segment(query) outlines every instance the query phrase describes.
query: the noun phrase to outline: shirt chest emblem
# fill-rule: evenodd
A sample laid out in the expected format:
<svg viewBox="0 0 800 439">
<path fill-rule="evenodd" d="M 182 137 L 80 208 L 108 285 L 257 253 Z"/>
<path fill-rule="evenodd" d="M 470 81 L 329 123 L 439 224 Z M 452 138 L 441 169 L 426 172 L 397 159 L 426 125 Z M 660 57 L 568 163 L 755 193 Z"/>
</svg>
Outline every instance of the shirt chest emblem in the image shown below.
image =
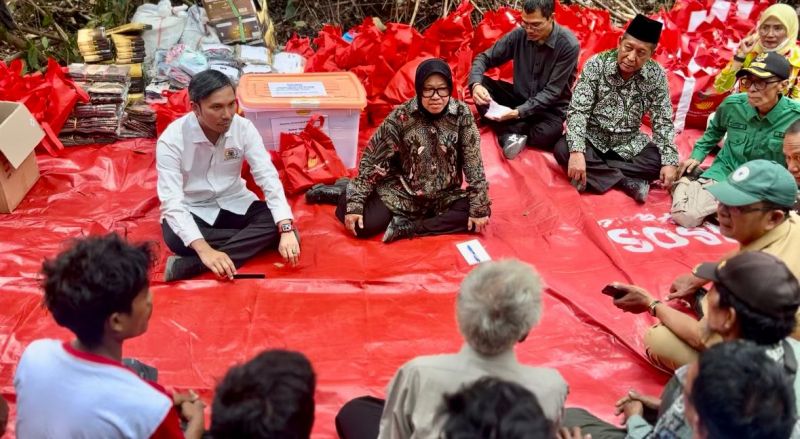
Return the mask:
<svg viewBox="0 0 800 439">
<path fill-rule="evenodd" d="M 240 159 L 242 156 L 242 149 L 235 147 L 228 147 L 224 149 L 223 155 L 224 161 L 228 161 Z"/>
</svg>

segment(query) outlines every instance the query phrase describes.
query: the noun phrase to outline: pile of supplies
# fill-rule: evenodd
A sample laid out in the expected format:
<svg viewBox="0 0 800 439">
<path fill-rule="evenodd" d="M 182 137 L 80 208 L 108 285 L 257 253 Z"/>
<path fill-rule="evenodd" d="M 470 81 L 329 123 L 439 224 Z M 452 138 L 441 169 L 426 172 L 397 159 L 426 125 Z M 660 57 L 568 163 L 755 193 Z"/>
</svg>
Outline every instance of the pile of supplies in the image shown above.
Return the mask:
<svg viewBox="0 0 800 439">
<path fill-rule="evenodd" d="M 68 76 L 89 94 L 90 99 L 89 103 L 78 103 L 59 134 L 59 138 L 65 146 L 112 143 L 117 140 L 119 133 L 124 109 L 127 102 L 130 83 L 130 66 L 109 64 L 105 65 L 83 64 L 74 63 L 68 67 Z"/>
</svg>

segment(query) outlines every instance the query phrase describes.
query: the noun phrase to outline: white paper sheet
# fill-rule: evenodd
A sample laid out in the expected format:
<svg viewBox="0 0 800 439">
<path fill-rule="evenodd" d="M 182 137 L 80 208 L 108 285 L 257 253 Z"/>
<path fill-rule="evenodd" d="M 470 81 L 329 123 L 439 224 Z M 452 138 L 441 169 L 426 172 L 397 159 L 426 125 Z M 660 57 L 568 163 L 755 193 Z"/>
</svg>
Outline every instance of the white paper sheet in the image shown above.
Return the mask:
<svg viewBox="0 0 800 439">
<path fill-rule="evenodd" d="M 482 262 L 489 261 L 491 260 L 491 258 L 486 250 L 482 245 L 479 240 L 475 239 L 472 240 L 456 244 L 456 247 L 469 265 L 476 265 Z"/>
<path fill-rule="evenodd" d="M 494 120 L 497 120 L 504 115 L 511 111 L 511 108 L 498 104 L 494 101 L 490 101 L 489 107 L 485 115 L 486 118 Z"/>
<path fill-rule="evenodd" d="M 269 82 L 269 87 L 270 95 L 273 97 L 318 97 L 327 96 L 327 94 L 323 83 L 319 81 L 311 81 L 307 82 Z"/>
</svg>

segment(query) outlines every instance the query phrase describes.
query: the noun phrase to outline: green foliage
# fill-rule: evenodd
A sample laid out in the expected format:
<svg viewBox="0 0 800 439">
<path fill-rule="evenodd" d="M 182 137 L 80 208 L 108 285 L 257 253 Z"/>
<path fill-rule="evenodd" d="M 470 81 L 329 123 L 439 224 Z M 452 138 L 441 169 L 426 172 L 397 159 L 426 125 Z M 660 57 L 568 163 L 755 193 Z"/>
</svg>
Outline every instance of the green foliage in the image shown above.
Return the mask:
<svg viewBox="0 0 800 439">
<path fill-rule="evenodd" d="M 77 46 L 77 30 L 81 28 L 102 26 L 108 29 L 128 23 L 137 7 L 148 1 L 144 0 L 80 0 L 73 2 L 42 0 L 19 0 L 13 11 L 15 21 L 36 32 L 22 32 L 26 45 L 23 56 L 27 65 L 26 70 L 37 71 L 46 67 L 45 59 L 53 56 L 61 65 L 82 61 Z M 82 13 L 64 17 L 59 8 L 73 8 L 75 3 L 80 4 Z"/>
</svg>

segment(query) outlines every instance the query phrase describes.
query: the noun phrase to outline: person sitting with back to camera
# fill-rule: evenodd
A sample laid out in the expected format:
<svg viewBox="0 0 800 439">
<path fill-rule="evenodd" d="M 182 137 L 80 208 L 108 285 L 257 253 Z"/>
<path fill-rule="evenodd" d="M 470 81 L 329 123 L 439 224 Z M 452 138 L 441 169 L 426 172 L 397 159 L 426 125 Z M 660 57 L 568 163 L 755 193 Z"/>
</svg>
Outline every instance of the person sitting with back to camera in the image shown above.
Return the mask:
<svg viewBox="0 0 800 439">
<path fill-rule="evenodd" d="M 58 325 L 70 330 L 77 338 L 67 342 L 51 339 L 40 339 L 29 344 L 20 358 L 14 377 L 17 398 L 16 433 L 19 438 L 102 438 L 106 439 L 141 438 L 201 438 L 204 430 L 203 404 L 194 394 L 170 393 L 157 383 L 143 378 L 123 362 L 123 346 L 126 341 L 146 333 L 153 308 L 152 295 L 149 286 L 149 270 L 154 255 L 148 244 L 130 244 L 116 234 L 80 238 L 55 258 L 43 263 L 44 304 Z M 187 422 L 185 432 L 181 431 L 180 418 Z"/>
<path fill-rule="evenodd" d="M 212 439 L 269 439 L 278 438 L 309 439 L 314 422 L 316 377 L 310 361 L 302 353 L 275 349 L 264 351 L 245 363 L 231 367 L 216 387 L 212 409 L 211 426 L 209 432 Z"/>
<path fill-rule="evenodd" d="M 488 224 L 491 212 L 487 181 L 484 174 L 480 148 L 480 136 L 469 106 L 451 97 L 453 90 L 452 74 L 447 62 L 434 58 L 423 61 L 417 69 L 415 80 L 416 97 L 399 106 L 384 120 L 371 139 L 361 158 L 358 175 L 352 182 L 343 179 L 332 185 L 315 185 L 306 194 L 307 203 L 337 204 L 336 216 L 357 238 L 367 238 L 384 231 L 382 241 L 388 243 L 399 239 L 417 236 L 483 231 Z M 464 176 L 468 184 L 466 190 L 461 188 Z"/>
</svg>

